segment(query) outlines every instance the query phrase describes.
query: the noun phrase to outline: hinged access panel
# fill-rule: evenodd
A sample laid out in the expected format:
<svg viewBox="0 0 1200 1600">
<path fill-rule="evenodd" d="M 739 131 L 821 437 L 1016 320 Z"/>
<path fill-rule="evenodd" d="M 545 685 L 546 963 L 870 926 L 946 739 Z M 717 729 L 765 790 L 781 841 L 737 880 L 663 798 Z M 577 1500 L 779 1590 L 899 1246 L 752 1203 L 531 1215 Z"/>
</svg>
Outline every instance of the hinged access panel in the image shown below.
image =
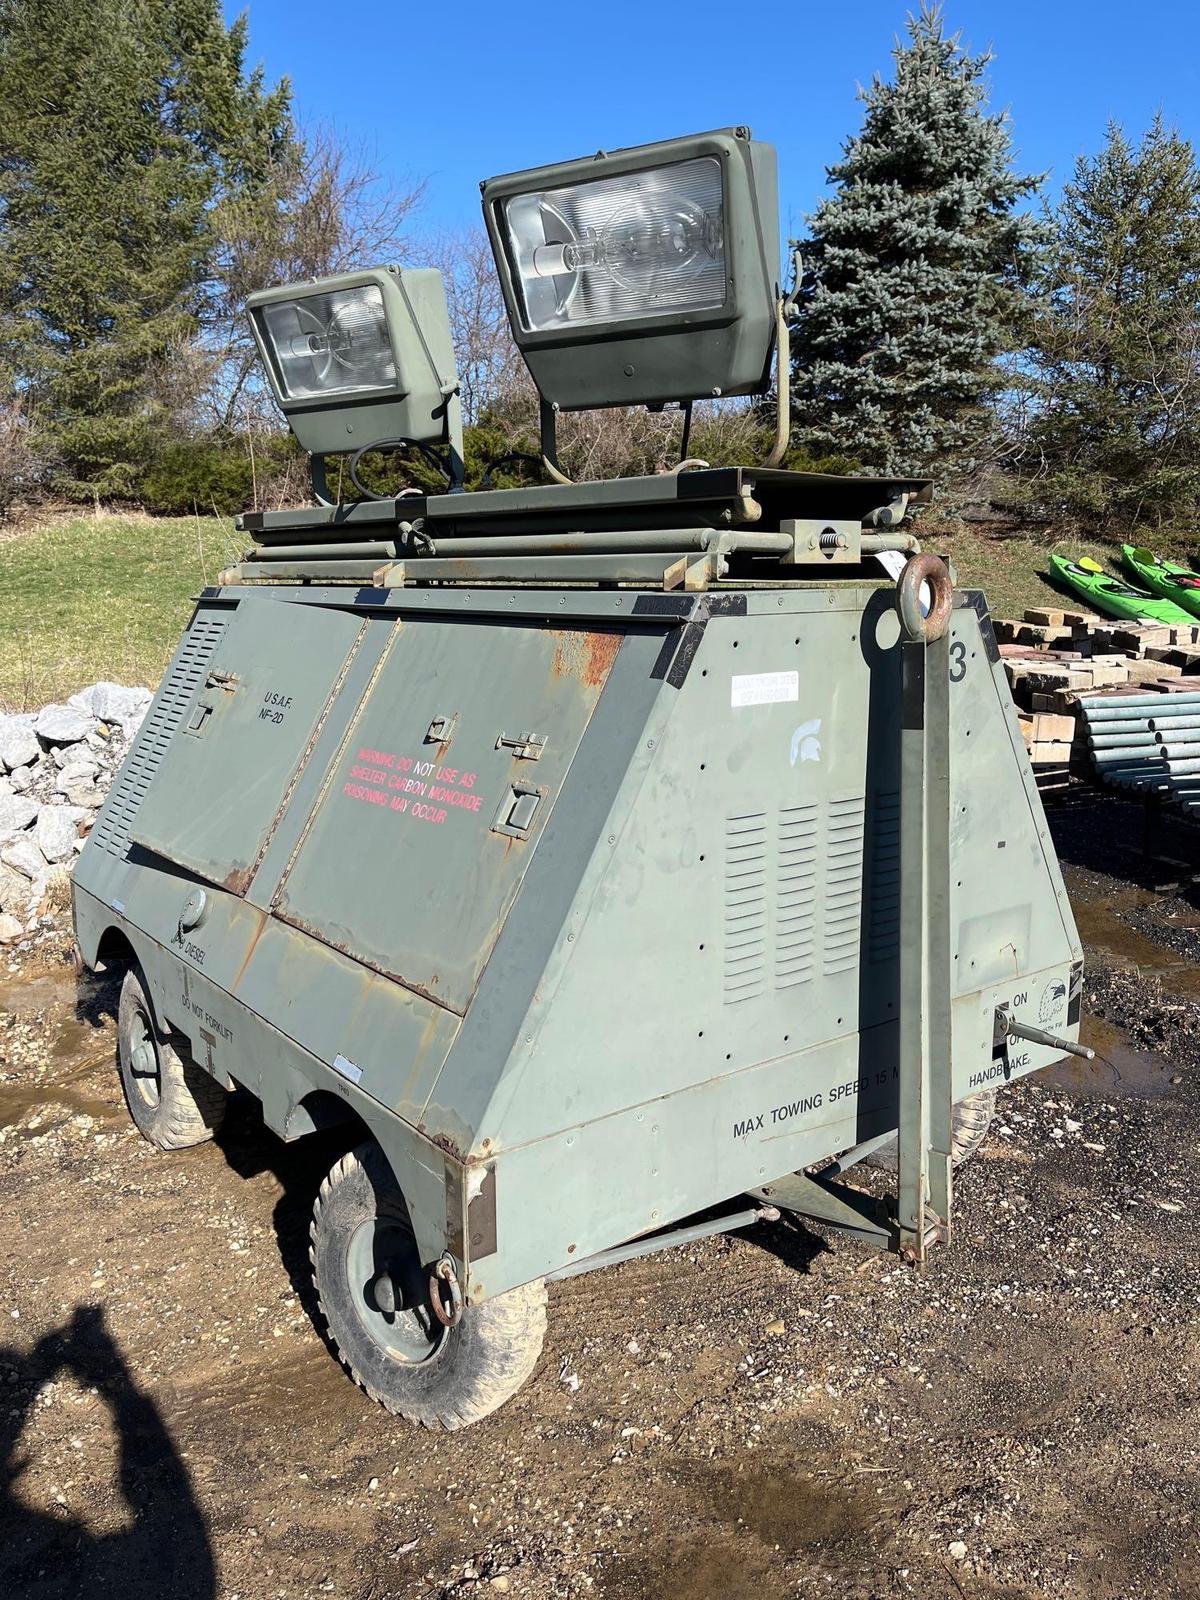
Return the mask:
<svg viewBox="0 0 1200 1600">
<path fill-rule="evenodd" d="M 274 908 L 280 917 L 457 1013 L 464 1013 L 517 892 L 531 851 L 537 846 L 621 642 L 621 634 L 454 618 L 450 620 L 409 617 L 402 624 L 351 728 L 299 850 L 277 894 Z"/>
<path fill-rule="evenodd" d="M 240 894 L 245 892 L 293 778 L 305 757 L 349 654 L 366 623 L 349 613 L 310 606 L 248 600 L 241 602 L 171 743 L 130 833 L 133 841 L 211 881 Z"/>
</svg>

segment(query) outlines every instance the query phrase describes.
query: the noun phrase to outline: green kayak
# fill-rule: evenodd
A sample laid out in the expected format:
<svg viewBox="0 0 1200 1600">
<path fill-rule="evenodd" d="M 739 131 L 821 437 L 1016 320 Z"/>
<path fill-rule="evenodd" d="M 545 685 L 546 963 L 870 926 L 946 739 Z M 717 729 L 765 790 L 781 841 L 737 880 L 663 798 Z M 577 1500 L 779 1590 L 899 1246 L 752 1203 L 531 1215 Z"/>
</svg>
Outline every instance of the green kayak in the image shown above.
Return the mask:
<svg viewBox="0 0 1200 1600">
<path fill-rule="evenodd" d="M 1053 577 L 1087 600 L 1096 609 L 1114 617 L 1176 625 L 1192 624 L 1194 616 L 1170 599 L 1158 598 L 1110 576 L 1095 562 L 1086 557 L 1077 563 L 1058 555 L 1049 557 Z"/>
<path fill-rule="evenodd" d="M 1126 544 L 1121 547 L 1125 563 L 1151 592 L 1176 603 L 1186 609 L 1193 617 L 1200 616 L 1200 574 L 1183 564 L 1158 559 L 1149 549 Z"/>
</svg>

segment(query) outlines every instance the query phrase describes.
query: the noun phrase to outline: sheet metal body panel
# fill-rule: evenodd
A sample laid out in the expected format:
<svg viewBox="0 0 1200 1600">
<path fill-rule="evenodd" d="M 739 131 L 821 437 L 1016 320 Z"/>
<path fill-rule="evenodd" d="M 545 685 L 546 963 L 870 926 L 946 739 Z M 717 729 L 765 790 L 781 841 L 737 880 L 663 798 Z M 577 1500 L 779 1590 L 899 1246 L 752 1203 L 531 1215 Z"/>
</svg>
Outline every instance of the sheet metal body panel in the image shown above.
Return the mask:
<svg viewBox="0 0 1200 1600">
<path fill-rule="evenodd" d="M 423 1239 L 460 1235 L 465 1165 L 487 1161 L 494 1174 L 497 1237 L 477 1264 L 459 1237 L 473 1293 L 486 1296 L 780 1176 L 896 1125 L 898 628 L 888 592 L 849 583 L 694 596 L 557 591 L 276 591 L 253 602 L 285 620 L 305 611 L 358 631 L 344 658 L 323 660 L 327 709 L 276 814 L 245 898 L 211 882 L 203 923 L 181 936 L 178 911 L 199 874 L 132 841 L 138 806 L 203 684 L 208 665 L 238 592 L 208 595 L 146 722 L 158 728 L 120 818 L 103 816 L 77 867 L 77 919 L 84 956 L 93 962 L 107 928 L 121 928 L 144 956 L 157 1005 L 215 1074 L 252 1086 L 279 1131 L 297 1130 L 304 1096 L 316 1088 L 351 1098 L 422 1193 Z M 994 1007 L 1073 1037 L 1065 1006 L 1079 946 L 1010 701 L 982 616 L 964 599 L 954 614 L 951 642 L 954 1095 L 1003 1078 L 992 1044 Z M 485 802 L 395 833 L 389 767 L 359 751 L 413 755 L 435 732 L 443 766 L 477 781 L 438 780 Z M 544 789 L 525 832 L 495 833 L 513 781 Z M 338 806 L 348 782 L 389 797 Z M 1052 1055 L 1033 1046 L 1007 1070 L 1032 1071 Z"/>
<path fill-rule="evenodd" d="M 619 632 L 413 619 L 402 624 L 352 724 L 339 761 L 273 904 L 279 917 L 461 1015 L 465 1012 L 555 801 L 622 640 Z"/>
<path fill-rule="evenodd" d="M 116 915 L 111 907 L 77 883 L 73 890 L 75 929 L 85 961 L 95 966 L 103 936 L 119 924 L 149 982 L 150 995 L 161 1022 L 179 1027 L 191 1044 L 194 1058 L 223 1082 L 230 1067 L 235 1082 L 248 1084 L 261 1099 L 265 1123 L 286 1139 L 309 1130 L 312 1125 L 304 1101 L 315 1093 L 335 1096 L 363 1120 L 403 1179 L 406 1197 L 421 1251 L 433 1261 L 445 1246 L 447 1235 L 447 1195 L 461 1190 L 461 1168 L 401 1115 L 395 1114 L 276 1027 L 266 1017 L 139 928 L 133 918 Z"/>
<path fill-rule="evenodd" d="M 279 810 L 305 758 L 348 656 L 365 631 L 366 621 L 347 612 L 275 607 L 248 599 L 231 618 L 185 718 L 166 751 L 131 829 L 132 840 L 208 880 L 243 894 L 249 883 Z"/>
<path fill-rule="evenodd" d="M 481 1130 L 498 1150 L 519 1146 L 639 1101 L 805 1051 L 834 1037 L 862 1035 L 862 1075 L 895 1071 L 898 994 L 898 636 L 894 611 L 879 604 L 791 612 L 769 595 L 761 611 L 710 620 L 685 682 L 656 710 L 657 744 L 646 775 L 622 791 L 585 873 Z M 953 691 L 952 941 L 956 952 L 954 995 L 987 997 L 958 1010 L 955 1097 L 971 1093 L 977 1072 L 991 1068 L 993 992 L 1010 1001 L 1023 990 L 1015 978 L 1068 967 L 1080 951 L 1036 794 L 1028 792 L 1006 685 L 989 660 L 974 609 L 962 608 L 952 625 L 952 663 L 960 642 L 966 666 Z M 458 1098 L 457 1051 L 467 1047 L 465 1031 L 434 1089 L 439 1104 Z M 608 996 L 613 1009 L 601 1031 L 580 1024 Z M 1066 989 L 1046 1026 L 1066 1025 Z M 811 1088 L 798 1061 L 795 1099 Z"/>
</svg>

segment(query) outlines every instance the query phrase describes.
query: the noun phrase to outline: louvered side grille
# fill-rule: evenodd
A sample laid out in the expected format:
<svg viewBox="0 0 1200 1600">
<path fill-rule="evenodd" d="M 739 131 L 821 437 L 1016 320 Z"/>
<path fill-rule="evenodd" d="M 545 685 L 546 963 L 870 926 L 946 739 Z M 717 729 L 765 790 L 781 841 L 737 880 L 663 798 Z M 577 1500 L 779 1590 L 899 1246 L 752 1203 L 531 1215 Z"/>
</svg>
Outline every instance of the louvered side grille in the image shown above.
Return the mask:
<svg viewBox="0 0 1200 1600">
<path fill-rule="evenodd" d="M 117 858 L 125 858 L 133 821 L 167 749 L 197 688 L 202 684 L 210 662 L 227 625 L 225 615 L 198 616 L 182 642 L 157 697 L 140 730 L 137 741 L 118 774 L 91 835 L 91 844 Z"/>
<path fill-rule="evenodd" d="M 899 802 L 896 793 L 885 793 L 871 803 L 873 841 L 865 843 L 867 805 L 862 795 L 785 807 L 777 811 L 740 814 L 726 818 L 723 887 L 724 997 L 727 1004 L 853 972 L 869 950 L 871 959 L 884 960 L 895 954 L 899 923 Z M 878 814 L 881 832 L 874 834 Z"/>
<path fill-rule="evenodd" d="M 767 974 L 767 820 L 765 812 L 727 818 L 725 836 L 724 911 L 724 994 L 727 1002 L 748 999 L 765 991 Z"/>
<path fill-rule="evenodd" d="M 862 798 L 834 800 L 829 804 L 827 821 L 823 956 L 823 971 L 827 977 L 852 970 L 859 962 L 861 936 L 863 845 L 865 804 Z"/>
<path fill-rule="evenodd" d="M 817 875 L 820 826 L 819 807 L 814 803 L 779 811 L 776 886 L 775 987 L 780 988 L 808 982 L 813 977 L 815 937 L 815 888 Z"/>
</svg>

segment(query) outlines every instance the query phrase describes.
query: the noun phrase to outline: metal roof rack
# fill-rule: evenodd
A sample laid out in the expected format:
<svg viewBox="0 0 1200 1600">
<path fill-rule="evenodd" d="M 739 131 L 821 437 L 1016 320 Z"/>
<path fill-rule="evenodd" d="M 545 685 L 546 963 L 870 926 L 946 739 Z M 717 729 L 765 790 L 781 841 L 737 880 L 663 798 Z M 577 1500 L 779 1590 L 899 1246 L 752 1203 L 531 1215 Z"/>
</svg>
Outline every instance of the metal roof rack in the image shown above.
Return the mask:
<svg viewBox="0 0 1200 1600">
<path fill-rule="evenodd" d="M 900 523 L 909 505 L 928 502 L 930 481 L 900 477 L 851 477 L 730 466 L 598 482 L 399 498 L 244 515 L 237 525 L 256 539 L 240 563 L 222 574 L 222 582 L 341 582 L 390 587 L 419 583 L 628 583 L 663 588 L 701 589 L 727 578 L 811 575 L 779 572 L 781 567 L 853 565 L 883 549 L 916 547 L 910 536 L 886 533 Z"/>
</svg>

